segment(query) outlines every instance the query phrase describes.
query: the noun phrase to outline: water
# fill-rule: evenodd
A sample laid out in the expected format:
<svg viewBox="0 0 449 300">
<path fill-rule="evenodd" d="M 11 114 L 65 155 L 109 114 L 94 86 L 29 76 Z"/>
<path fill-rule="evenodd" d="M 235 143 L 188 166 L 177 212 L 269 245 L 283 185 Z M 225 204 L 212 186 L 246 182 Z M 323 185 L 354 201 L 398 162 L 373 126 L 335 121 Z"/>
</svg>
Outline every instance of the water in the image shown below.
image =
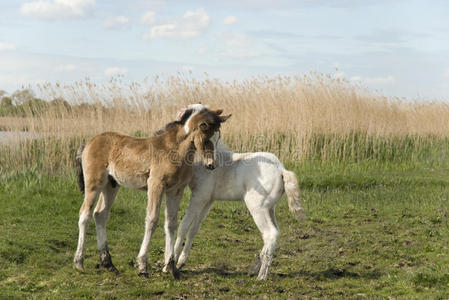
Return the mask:
<svg viewBox="0 0 449 300">
<path fill-rule="evenodd" d="M 22 131 L 0 131 L 0 144 L 10 144 L 22 140 L 26 139 L 31 138 L 31 136 L 28 132 Z"/>
</svg>

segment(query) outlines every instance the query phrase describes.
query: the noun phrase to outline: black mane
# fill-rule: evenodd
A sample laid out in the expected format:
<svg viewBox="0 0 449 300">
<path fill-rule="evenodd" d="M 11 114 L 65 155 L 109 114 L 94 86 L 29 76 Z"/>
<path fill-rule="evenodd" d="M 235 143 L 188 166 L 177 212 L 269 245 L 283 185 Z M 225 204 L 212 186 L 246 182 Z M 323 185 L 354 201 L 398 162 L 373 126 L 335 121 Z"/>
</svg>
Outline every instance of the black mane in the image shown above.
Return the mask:
<svg viewBox="0 0 449 300">
<path fill-rule="evenodd" d="M 171 123 L 166 124 L 164 128 L 157 131 L 156 131 L 155 135 L 160 135 L 168 131 L 172 128 L 177 125 L 184 125 L 185 123 L 192 114 L 193 113 L 193 109 L 187 109 L 180 120 L 169 122 Z"/>
</svg>

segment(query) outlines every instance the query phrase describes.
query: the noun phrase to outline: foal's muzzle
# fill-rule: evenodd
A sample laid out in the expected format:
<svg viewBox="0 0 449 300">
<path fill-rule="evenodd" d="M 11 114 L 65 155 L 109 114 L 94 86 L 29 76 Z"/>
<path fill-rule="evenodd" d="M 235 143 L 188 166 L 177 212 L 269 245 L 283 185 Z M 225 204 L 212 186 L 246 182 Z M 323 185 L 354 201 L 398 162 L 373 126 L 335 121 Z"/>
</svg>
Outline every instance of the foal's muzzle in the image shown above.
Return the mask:
<svg viewBox="0 0 449 300">
<path fill-rule="evenodd" d="M 215 165 L 213 164 L 207 164 L 205 167 L 210 170 L 214 170 L 215 169 Z"/>
</svg>

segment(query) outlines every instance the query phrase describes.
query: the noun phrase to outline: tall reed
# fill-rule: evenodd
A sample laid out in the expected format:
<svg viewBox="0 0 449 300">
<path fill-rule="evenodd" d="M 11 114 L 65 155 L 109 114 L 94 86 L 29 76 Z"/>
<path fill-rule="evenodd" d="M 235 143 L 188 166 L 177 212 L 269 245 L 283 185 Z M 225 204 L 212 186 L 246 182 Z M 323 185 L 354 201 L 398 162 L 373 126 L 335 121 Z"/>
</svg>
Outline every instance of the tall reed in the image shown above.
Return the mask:
<svg viewBox="0 0 449 300">
<path fill-rule="evenodd" d="M 225 81 L 208 78 L 199 81 L 185 74 L 165 77 L 156 77 L 153 81 L 126 83 L 121 76 L 101 85 L 88 80 L 77 82 L 71 85 L 47 84 L 37 86 L 33 89 L 40 98 L 48 100 L 63 98 L 71 105 L 62 104 L 27 111 L 20 117 L 9 116 L 0 118 L 0 126 L 2 130 L 16 131 L 27 130 L 30 139 L 18 139 L 0 145 L 0 167 L 2 171 L 34 168 L 47 172 L 70 173 L 75 149 L 88 138 L 103 131 L 116 131 L 139 136 L 149 136 L 174 118 L 181 107 L 200 102 L 214 108 L 220 108 L 234 116 L 223 126 L 222 136 L 230 148 L 236 151 L 271 151 L 289 164 L 308 160 L 354 162 L 365 160 L 397 162 L 418 162 L 433 165 L 447 164 L 447 150 L 449 143 L 449 103 L 390 98 L 372 93 L 362 87 L 352 85 L 347 80 L 336 79 L 329 75 L 313 74 L 297 76 L 258 77 L 242 81 Z"/>
</svg>

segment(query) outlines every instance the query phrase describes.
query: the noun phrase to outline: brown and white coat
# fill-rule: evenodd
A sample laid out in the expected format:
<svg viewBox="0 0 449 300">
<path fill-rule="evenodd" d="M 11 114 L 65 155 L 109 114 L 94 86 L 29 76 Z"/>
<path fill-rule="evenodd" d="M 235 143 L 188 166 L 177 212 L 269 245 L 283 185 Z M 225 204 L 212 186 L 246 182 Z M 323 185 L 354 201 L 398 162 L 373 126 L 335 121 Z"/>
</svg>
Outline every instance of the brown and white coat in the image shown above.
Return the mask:
<svg viewBox="0 0 449 300">
<path fill-rule="evenodd" d="M 87 228 L 93 213 L 96 226 L 98 247 L 100 254 L 100 266 L 118 272 L 112 263 L 107 243 L 106 232 L 106 224 L 110 210 L 118 191 L 121 186 L 147 191 L 148 197 L 144 238 L 137 259 L 139 274 L 147 277 L 147 261 L 150 242 L 153 233 L 157 225 L 161 202 L 164 192 L 166 196 L 165 221 L 166 244 L 165 251 L 165 270 L 169 271 L 175 278 L 179 278 L 179 273 L 174 262 L 174 236 L 177 225 L 177 213 L 184 189 L 191 179 L 193 172 L 192 168 L 195 153 L 198 153 L 205 167 L 211 169 L 215 168 L 213 137 L 217 135 L 221 124 L 231 116 L 221 116 L 222 110 L 210 110 L 202 106 L 199 111 L 194 105 L 180 113 L 178 120 L 170 123 L 155 136 L 148 138 L 138 138 L 113 132 L 107 132 L 96 136 L 89 140 L 85 146 L 80 147 L 77 157 L 78 171 L 80 188 L 84 193 L 84 200 L 80 210 L 78 247 L 74 259 L 74 264 L 77 269 L 83 270 L 85 236 Z M 94 209 L 97 198 L 98 202 Z"/>
</svg>

